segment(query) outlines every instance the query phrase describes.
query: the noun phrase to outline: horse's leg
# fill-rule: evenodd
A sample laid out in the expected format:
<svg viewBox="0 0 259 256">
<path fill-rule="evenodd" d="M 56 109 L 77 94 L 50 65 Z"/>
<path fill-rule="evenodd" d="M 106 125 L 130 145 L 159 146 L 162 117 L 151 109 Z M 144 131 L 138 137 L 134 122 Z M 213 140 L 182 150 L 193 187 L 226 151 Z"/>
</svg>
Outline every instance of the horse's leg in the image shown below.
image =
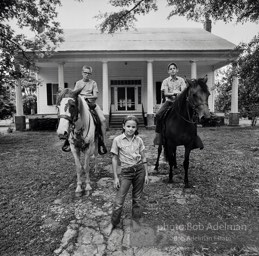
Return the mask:
<svg viewBox="0 0 259 256">
<path fill-rule="evenodd" d="M 162 151 L 162 145 L 160 144 L 159 143 L 158 150 L 157 158 L 154 170 L 158 171 L 159 163 L 160 156 Z"/>
<path fill-rule="evenodd" d="M 173 153 L 173 165 L 174 169 L 177 169 L 177 165 L 176 154 L 176 148 L 175 146 Z"/>
<path fill-rule="evenodd" d="M 168 183 L 173 183 L 173 167 L 175 166 L 176 162 L 176 146 L 173 146 L 173 148 L 169 148 L 168 152 L 171 152 L 169 158 L 168 156 L 169 168 L 169 178 Z"/>
<path fill-rule="evenodd" d="M 89 176 L 90 170 L 90 166 L 89 164 L 90 160 L 90 156 L 88 150 L 86 150 L 85 154 L 85 158 L 84 167 L 86 179 L 86 185 L 85 187 L 86 195 L 89 195 L 90 194 L 90 190 L 92 190 L 91 186 L 90 185 L 90 174 Z"/>
<path fill-rule="evenodd" d="M 190 188 L 188 177 L 189 162 L 189 158 L 191 150 L 190 147 L 186 146 L 185 147 L 185 156 L 183 164 L 184 166 L 185 174 L 184 178 L 185 188 Z"/>
<path fill-rule="evenodd" d="M 73 154 L 75 161 L 77 177 L 77 184 L 75 192 L 76 196 L 81 196 L 82 194 L 82 178 L 81 180 L 82 174 L 82 166 L 80 160 L 80 150 L 76 149 L 73 144 L 70 144 L 71 148 L 71 150 Z"/>
</svg>

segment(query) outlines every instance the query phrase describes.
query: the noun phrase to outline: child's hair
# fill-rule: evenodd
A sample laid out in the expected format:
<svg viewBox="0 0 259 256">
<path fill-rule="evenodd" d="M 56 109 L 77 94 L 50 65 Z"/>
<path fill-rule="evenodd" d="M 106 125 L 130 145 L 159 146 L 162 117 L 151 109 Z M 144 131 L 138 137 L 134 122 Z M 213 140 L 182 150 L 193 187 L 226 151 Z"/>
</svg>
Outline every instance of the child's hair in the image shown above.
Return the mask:
<svg viewBox="0 0 259 256">
<path fill-rule="evenodd" d="M 136 122 L 137 126 L 137 128 L 135 132 L 135 135 L 138 135 L 138 127 L 139 121 L 137 117 L 133 115 L 130 115 L 126 116 L 123 120 L 123 124 L 124 126 L 126 122 L 132 120 Z M 124 134 L 125 130 L 123 127 L 122 134 L 123 132 Z"/>
<path fill-rule="evenodd" d="M 168 64 L 167 68 L 169 71 L 170 66 L 173 66 L 171 65 L 175 66 L 176 69 L 178 69 L 177 64 L 173 62 L 172 62 Z"/>
</svg>

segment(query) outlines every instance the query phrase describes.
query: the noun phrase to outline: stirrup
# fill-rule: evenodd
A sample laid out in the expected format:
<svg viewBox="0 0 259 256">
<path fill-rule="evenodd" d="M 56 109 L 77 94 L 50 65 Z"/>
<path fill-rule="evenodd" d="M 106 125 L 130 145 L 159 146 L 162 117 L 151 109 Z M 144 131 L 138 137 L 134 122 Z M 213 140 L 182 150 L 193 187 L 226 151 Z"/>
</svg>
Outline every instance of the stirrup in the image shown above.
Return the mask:
<svg viewBox="0 0 259 256">
<path fill-rule="evenodd" d="M 62 147 L 62 150 L 65 152 L 70 152 L 71 151 L 70 144 L 68 140 L 69 139 L 66 139 Z"/>
</svg>

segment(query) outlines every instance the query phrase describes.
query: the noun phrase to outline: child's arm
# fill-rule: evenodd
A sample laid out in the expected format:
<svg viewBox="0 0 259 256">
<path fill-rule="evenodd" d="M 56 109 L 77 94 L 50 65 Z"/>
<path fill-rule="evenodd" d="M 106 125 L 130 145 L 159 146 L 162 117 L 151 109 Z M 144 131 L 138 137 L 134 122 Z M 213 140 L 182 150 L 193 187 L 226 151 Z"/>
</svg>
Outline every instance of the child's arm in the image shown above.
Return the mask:
<svg viewBox="0 0 259 256">
<path fill-rule="evenodd" d="M 146 157 L 144 151 L 141 151 L 140 153 L 142 158 L 142 162 L 144 166 L 145 170 L 145 184 L 148 184 L 149 182 L 148 173 L 148 169 Z"/>
<path fill-rule="evenodd" d="M 117 172 L 118 166 L 118 156 L 115 154 L 113 154 L 112 161 L 112 165 L 114 176 L 114 188 L 118 189 L 120 187 L 120 183 Z"/>
</svg>

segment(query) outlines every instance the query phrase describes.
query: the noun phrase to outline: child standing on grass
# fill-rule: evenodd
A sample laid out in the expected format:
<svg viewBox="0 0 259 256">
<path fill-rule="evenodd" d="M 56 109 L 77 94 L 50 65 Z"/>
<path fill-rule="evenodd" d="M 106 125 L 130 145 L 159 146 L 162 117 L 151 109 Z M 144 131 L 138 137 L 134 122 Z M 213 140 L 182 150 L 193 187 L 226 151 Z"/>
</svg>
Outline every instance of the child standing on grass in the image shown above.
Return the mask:
<svg viewBox="0 0 259 256">
<path fill-rule="evenodd" d="M 111 150 L 112 155 L 112 166 L 114 174 L 114 188 L 118 189 L 113 208 L 113 212 L 111 218 L 111 222 L 104 232 L 108 235 L 110 235 L 113 229 L 119 224 L 125 199 L 131 185 L 133 186 L 132 191 L 132 219 L 133 225 L 139 224 L 139 220 L 141 217 L 141 198 L 144 186 L 144 183 L 148 185 L 148 171 L 146 157 L 144 151 L 145 147 L 142 140 L 138 135 L 138 120 L 135 116 L 131 115 L 125 118 L 123 122 L 123 133 L 120 135 L 114 138 Z M 120 180 L 118 177 L 117 170 L 120 161 L 121 167 L 121 171 Z"/>
</svg>

